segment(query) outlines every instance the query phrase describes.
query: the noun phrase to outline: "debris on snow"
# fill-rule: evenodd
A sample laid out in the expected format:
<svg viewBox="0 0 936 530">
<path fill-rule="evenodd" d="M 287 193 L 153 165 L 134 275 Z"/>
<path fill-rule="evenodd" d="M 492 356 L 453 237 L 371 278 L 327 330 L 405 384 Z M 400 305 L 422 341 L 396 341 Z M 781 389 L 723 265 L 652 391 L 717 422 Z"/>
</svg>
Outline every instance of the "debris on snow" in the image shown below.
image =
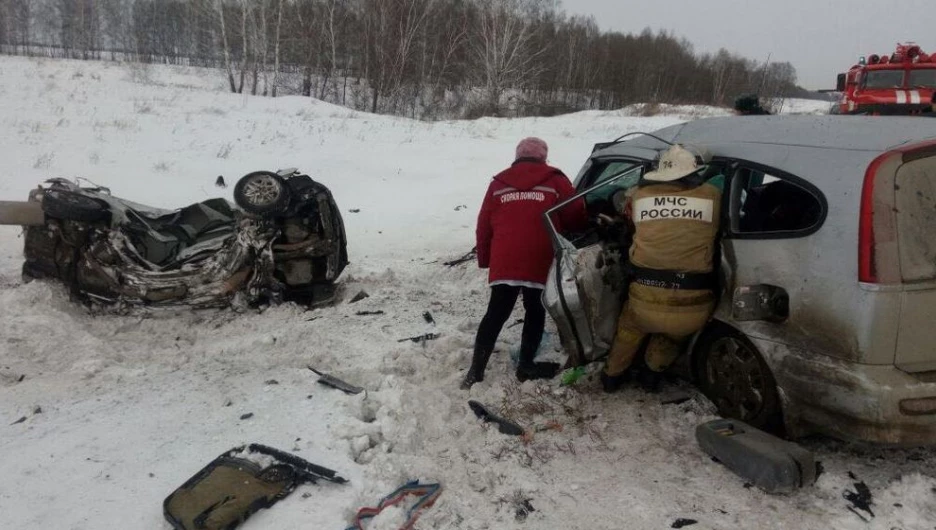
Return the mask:
<svg viewBox="0 0 936 530">
<path fill-rule="evenodd" d="M 449 267 L 454 267 L 467 262 L 475 260 L 477 257 L 477 250 L 475 246 L 472 250 L 460 257 L 450 261 L 444 262 L 443 265 Z"/>
<path fill-rule="evenodd" d="M 848 473 L 850 479 L 857 481 L 853 483 L 855 491 L 845 490 L 843 497 L 851 504 L 847 507 L 850 511 L 866 522 L 870 522 L 870 519 L 875 517 L 874 512 L 870 509 L 873 502 L 873 496 L 869 488 L 864 481 L 858 481 L 857 477 L 851 472 Z M 858 511 L 858 510 L 867 514 L 868 518 Z"/>
<path fill-rule="evenodd" d="M 361 290 L 348 302 L 351 303 L 355 303 L 367 298 L 371 296 L 366 292 L 367 291 Z"/>
<path fill-rule="evenodd" d="M 698 522 L 697 520 L 684 518 L 679 518 L 672 523 L 671 528 L 678 529 L 697 524 Z"/>
<path fill-rule="evenodd" d="M 340 390 L 348 394 L 355 395 L 362 393 L 364 389 L 358 386 L 352 385 L 334 376 L 319 371 L 311 366 L 307 366 L 308 369 L 318 375 L 319 375 L 318 383 L 327 386 Z"/>
<path fill-rule="evenodd" d="M 522 436 L 526 433 L 523 428 L 517 424 L 507 419 L 497 415 L 492 412 L 486 407 L 478 401 L 469 400 L 468 403 L 471 409 L 479 419 L 486 423 L 494 423 L 498 428 L 501 433 L 514 436 Z"/>
<path fill-rule="evenodd" d="M 434 340 L 439 339 L 440 335 L 436 333 L 426 333 L 426 334 L 400 339 L 396 342 L 402 343 L 407 341 L 411 341 L 415 343 L 423 343 Z"/>
</svg>

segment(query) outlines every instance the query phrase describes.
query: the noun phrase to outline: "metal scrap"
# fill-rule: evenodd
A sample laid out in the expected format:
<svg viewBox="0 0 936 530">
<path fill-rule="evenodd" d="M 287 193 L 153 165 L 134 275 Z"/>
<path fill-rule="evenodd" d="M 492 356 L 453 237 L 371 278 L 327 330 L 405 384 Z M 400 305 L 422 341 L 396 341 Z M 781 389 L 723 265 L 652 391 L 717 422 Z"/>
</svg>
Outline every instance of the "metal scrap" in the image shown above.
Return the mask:
<svg viewBox="0 0 936 530">
<path fill-rule="evenodd" d="M 350 384 L 338 378 L 322 372 L 309 365 L 307 368 L 311 371 L 319 376 L 318 383 L 340 390 L 348 394 L 355 395 L 359 394 L 365 391 L 364 388 Z"/>
<path fill-rule="evenodd" d="M 396 342 L 403 343 L 401 342 L 411 341 L 415 343 L 425 343 L 425 342 L 438 339 L 440 335 L 436 333 L 427 333 L 422 335 L 400 339 Z"/>
</svg>

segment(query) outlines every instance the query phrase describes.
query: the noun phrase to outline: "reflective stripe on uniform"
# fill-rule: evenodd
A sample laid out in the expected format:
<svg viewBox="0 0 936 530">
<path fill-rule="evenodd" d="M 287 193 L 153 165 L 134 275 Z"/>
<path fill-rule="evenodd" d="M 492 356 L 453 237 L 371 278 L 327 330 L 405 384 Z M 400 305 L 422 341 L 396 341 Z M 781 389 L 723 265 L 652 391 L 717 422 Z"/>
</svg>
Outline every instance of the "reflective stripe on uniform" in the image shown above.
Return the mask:
<svg viewBox="0 0 936 530">
<path fill-rule="evenodd" d="M 633 218 L 635 223 L 658 220 L 694 220 L 709 223 L 713 223 L 714 201 L 701 198 L 674 196 L 652 196 L 639 199 L 634 203 L 634 213 Z"/>
<path fill-rule="evenodd" d="M 496 196 L 498 196 L 505 193 L 509 193 L 519 191 L 515 188 L 511 187 L 507 187 L 496 191 L 491 195 Z"/>
</svg>

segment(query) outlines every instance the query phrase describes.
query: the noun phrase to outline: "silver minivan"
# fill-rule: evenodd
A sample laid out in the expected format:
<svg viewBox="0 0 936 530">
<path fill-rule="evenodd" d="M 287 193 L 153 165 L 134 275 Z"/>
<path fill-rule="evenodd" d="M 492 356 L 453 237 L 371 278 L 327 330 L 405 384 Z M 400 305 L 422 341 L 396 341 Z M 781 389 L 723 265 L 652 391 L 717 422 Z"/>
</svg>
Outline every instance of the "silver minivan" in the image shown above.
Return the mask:
<svg viewBox="0 0 936 530">
<path fill-rule="evenodd" d="M 593 219 L 615 220 L 625 195 L 671 143 L 682 143 L 697 152 L 710 173 L 726 175 L 719 262 L 720 300 L 712 322 L 693 341 L 673 370 L 694 380 L 724 416 L 740 419 L 760 427 L 784 431 L 793 438 L 817 431 L 842 439 L 901 445 L 936 444 L 936 120 L 925 118 L 828 116 L 761 116 L 703 119 L 649 133 L 630 134 L 615 141 L 597 145 L 574 182 Z M 630 240 L 623 223 L 594 223 L 583 233 L 558 233 L 547 217 L 557 252 L 543 300 L 558 325 L 561 341 L 574 365 L 598 360 L 608 352 L 626 292 L 625 264 Z"/>
</svg>

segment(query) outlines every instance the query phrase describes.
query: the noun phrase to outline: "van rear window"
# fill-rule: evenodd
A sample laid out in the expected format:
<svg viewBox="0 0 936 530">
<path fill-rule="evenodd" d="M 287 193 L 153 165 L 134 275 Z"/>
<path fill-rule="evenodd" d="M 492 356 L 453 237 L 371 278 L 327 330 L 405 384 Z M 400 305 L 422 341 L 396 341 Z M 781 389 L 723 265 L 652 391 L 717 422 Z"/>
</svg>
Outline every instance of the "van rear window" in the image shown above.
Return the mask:
<svg viewBox="0 0 936 530">
<path fill-rule="evenodd" d="M 896 177 L 896 196 L 898 231 L 901 274 L 904 282 L 916 282 L 936 279 L 936 157 L 928 157 L 906 163 L 898 169 Z"/>
</svg>

